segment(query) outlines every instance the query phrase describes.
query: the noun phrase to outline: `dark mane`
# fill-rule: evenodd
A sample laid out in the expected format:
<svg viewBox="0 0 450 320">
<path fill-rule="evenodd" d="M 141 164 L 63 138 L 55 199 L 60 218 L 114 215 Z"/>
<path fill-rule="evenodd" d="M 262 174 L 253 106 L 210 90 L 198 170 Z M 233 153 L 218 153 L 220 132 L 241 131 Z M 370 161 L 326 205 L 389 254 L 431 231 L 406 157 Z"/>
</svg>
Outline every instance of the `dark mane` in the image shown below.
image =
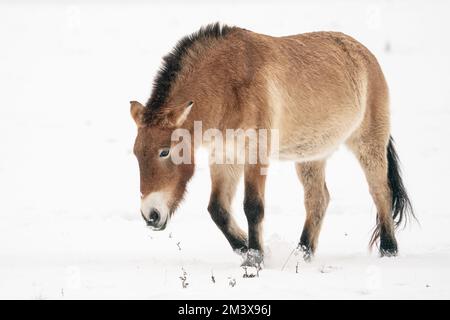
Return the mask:
<svg viewBox="0 0 450 320">
<path fill-rule="evenodd" d="M 158 109 L 165 103 L 170 91 L 172 83 L 173 83 L 182 67 L 182 60 L 193 44 L 200 40 L 212 38 L 219 38 L 223 37 L 235 28 L 225 25 L 221 26 L 219 22 L 207 25 L 190 35 L 186 36 L 180 40 L 170 53 L 163 57 L 162 65 L 153 82 L 153 88 L 151 96 L 146 104 L 147 112 Z"/>
</svg>

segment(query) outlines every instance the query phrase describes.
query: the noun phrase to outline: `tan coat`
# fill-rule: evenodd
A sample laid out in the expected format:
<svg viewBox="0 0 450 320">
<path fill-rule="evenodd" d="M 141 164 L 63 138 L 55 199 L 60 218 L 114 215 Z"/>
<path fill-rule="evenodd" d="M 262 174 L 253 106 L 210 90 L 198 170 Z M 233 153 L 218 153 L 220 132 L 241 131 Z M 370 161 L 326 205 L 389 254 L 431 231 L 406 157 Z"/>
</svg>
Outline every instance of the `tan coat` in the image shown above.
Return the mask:
<svg viewBox="0 0 450 320">
<path fill-rule="evenodd" d="M 353 151 L 364 169 L 373 198 L 378 210 L 378 226 L 371 242 L 381 237 L 380 250 L 382 254 L 395 255 L 397 251 L 393 217 L 401 219 L 410 204 L 397 169 L 396 155 L 390 137 L 388 89 L 381 69 L 375 57 L 361 44 L 345 34 L 333 32 L 316 32 L 284 37 L 273 37 L 238 28 L 217 29 L 218 25 L 212 25 L 198 32 L 179 57 L 180 68 L 171 61 L 165 63 L 175 66 L 169 86 L 163 87 L 167 92 L 163 103 L 155 106 L 155 93 L 145 107 L 136 102 L 132 102 L 132 113 L 140 129 L 136 141 L 138 158 L 141 168 L 141 190 L 145 199 L 148 194 L 166 190 L 168 206 L 173 208 L 172 213 L 181 198 L 188 180 L 193 173 L 193 168 L 186 166 L 173 167 L 169 165 L 162 167 L 154 156 L 143 157 L 144 151 L 150 148 L 154 154 L 162 144 L 166 144 L 171 132 L 178 127 L 192 132 L 194 121 L 202 121 L 203 129 L 215 128 L 223 132 L 227 129 L 276 129 L 279 133 L 279 158 L 297 162 L 297 172 L 305 188 L 305 202 L 307 217 L 299 245 L 307 260 L 315 250 L 322 220 L 329 200 L 324 171 L 326 160 L 340 145 L 345 144 Z M 209 210 L 213 219 L 225 235 L 234 249 L 246 252 L 246 263 L 251 265 L 262 261 L 262 222 L 264 214 L 264 190 L 265 178 L 259 169 L 267 167 L 267 163 L 239 165 L 225 165 L 215 164 L 211 166 L 212 188 Z M 243 171 L 246 191 L 244 207 L 249 223 L 248 238 L 229 213 L 236 186 Z M 156 183 L 154 174 L 149 177 L 149 172 L 158 172 L 159 178 Z M 154 91 L 159 89 L 157 80 Z M 165 80 L 164 74 L 159 79 Z"/>
</svg>

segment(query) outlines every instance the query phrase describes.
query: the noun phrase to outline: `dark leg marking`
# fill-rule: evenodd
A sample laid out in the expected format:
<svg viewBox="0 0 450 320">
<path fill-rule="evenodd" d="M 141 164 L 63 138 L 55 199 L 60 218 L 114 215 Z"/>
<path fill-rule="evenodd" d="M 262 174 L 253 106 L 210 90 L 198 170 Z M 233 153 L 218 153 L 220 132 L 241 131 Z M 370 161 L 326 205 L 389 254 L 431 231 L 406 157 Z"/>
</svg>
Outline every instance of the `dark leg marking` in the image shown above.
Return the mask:
<svg viewBox="0 0 450 320">
<path fill-rule="evenodd" d="M 212 196 L 208 208 L 210 214 L 212 219 L 219 228 L 223 233 L 230 244 L 233 250 L 235 250 L 239 253 L 245 253 L 247 250 L 247 240 L 245 234 L 238 229 L 236 224 L 233 218 L 229 212 L 223 208 L 218 200 L 216 196 Z"/>
<path fill-rule="evenodd" d="M 262 227 L 264 216 L 264 192 L 266 176 L 260 174 L 262 166 L 256 165 L 247 165 L 245 172 L 245 188 L 244 211 L 246 215 L 248 224 L 248 246 L 249 250 L 247 254 L 247 258 L 242 265 L 249 266 L 255 266 L 259 268 L 263 260 L 264 255 L 263 252 Z"/>
</svg>

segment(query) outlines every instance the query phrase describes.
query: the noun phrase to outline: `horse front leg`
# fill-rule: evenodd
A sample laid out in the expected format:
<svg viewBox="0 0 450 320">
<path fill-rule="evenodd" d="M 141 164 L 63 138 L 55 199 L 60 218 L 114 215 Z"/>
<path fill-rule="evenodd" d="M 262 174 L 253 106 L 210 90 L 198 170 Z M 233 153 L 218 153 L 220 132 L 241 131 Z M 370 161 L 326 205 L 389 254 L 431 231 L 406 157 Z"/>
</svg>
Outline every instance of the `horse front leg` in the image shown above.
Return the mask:
<svg viewBox="0 0 450 320">
<path fill-rule="evenodd" d="M 210 169 L 212 188 L 208 210 L 212 219 L 218 227 L 221 230 L 235 252 L 239 254 L 244 255 L 247 251 L 247 237 L 244 231 L 242 231 L 231 214 L 231 206 L 243 169 L 243 165 L 227 165 L 211 164 Z"/>
</svg>

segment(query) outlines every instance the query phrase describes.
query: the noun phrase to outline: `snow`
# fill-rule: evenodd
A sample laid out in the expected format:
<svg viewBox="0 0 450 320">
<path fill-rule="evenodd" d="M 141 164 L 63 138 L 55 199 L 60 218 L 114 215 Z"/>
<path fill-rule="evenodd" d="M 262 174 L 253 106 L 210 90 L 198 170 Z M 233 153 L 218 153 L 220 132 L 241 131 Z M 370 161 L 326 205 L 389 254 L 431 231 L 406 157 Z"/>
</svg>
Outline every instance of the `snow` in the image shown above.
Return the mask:
<svg viewBox="0 0 450 320">
<path fill-rule="evenodd" d="M 83 2 L 0 3 L 0 147 L 0 298 L 50 299 L 107 298 L 164 299 L 168 298 L 331 299 L 446 299 L 450 298 L 450 222 L 448 194 L 450 151 L 446 140 L 450 133 L 449 59 L 450 49 L 447 39 L 449 3 L 435 0 L 431 5 L 418 1 L 368 1 L 364 3 L 353 1 L 276 2 L 261 1 L 212 3 L 204 1 L 145 4 L 139 0 L 127 5 Z M 409 226 L 398 234 L 401 253 L 398 258 L 381 258 L 367 248 L 376 213 L 361 170 L 352 155 L 343 147 L 328 161 L 327 181 L 332 199 L 324 224 L 316 257 L 308 264 L 293 255 L 282 269 L 298 240 L 304 219 L 303 193 L 291 163 L 275 163 L 270 169 L 267 183 L 265 228 L 266 266 L 258 278 L 243 278 L 239 257 L 232 252 L 223 236 L 211 220 L 207 211 L 210 183 L 205 154 L 201 154 L 196 173 L 185 200 L 167 230 L 157 233 L 146 228 L 139 213 L 139 180 L 137 163 L 131 151 L 136 129 L 129 115 L 129 100 L 145 102 L 150 93 L 150 85 L 161 58 L 180 37 L 212 21 L 220 21 L 263 33 L 281 35 L 320 30 L 335 30 L 350 34 L 370 48 L 379 59 L 389 83 L 392 97 L 392 129 L 403 165 L 404 178 L 420 222 Z M 242 227 L 246 224 L 242 208 L 243 194 L 241 185 L 234 206 L 235 215 Z M 186 273 L 187 288 L 182 288 L 183 269 Z"/>
</svg>

